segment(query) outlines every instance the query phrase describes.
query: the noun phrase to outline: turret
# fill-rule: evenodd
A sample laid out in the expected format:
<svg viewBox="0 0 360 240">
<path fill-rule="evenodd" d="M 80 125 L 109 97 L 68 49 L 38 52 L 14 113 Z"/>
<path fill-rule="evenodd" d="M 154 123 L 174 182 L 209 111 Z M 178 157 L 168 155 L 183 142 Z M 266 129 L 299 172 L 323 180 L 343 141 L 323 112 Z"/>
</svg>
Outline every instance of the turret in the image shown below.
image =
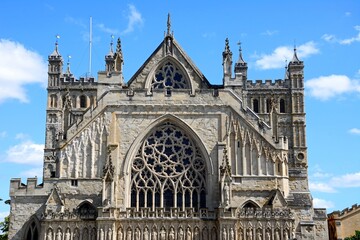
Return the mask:
<svg viewBox="0 0 360 240">
<path fill-rule="evenodd" d="M 58 50 L 58 41 L 56 40 L 55 44 L 55 48 L 53 52 L 48 56 L 48 63 L 49 61 L 48 68 L 48 87 L 54 87 L 59 86 L 60 80 L 60 76 L 62 72 L 63 64 L 63 60 Z M 59 38 L 58 35 L 57 38 Z"/>
<path fill-rule="evenodd" d="M 294 49 L 294 54 L 292 60 L 289 62 L 288 67 L 288 75 L 291 81 L 291 87 L 294 88 L 303 88 L 304 86 L 303 82 L 304 74 L 304 70 L 303 72 L 304 66 L 303 61 L 300 61 L 297 55 L 297 50 L 295 46 Z"/>
<path fill-rule="evenodd" d="M 236 61 L 234 72 L 235 70 L 235 78 L 241 80 L 246 81 L 247 79 L 247 71 L 248 67 L 246 62 L 245 62 L 243 58 L 242 53 L 241 43 L 239 41 L 239 57 L 237 63 Z"/>
<path fill-rule="evenodd" d="M 113 51 L 113 40 L 111 40 L 109 53 L 105 56 L 106 69 L 105 69 L 107 73 L 108 74 L 110 74 L 113 70 L 114 72 L 115 66 L 115 55 Z M 113 36 L 112 37 L 113 39 Z"/>
</svg>

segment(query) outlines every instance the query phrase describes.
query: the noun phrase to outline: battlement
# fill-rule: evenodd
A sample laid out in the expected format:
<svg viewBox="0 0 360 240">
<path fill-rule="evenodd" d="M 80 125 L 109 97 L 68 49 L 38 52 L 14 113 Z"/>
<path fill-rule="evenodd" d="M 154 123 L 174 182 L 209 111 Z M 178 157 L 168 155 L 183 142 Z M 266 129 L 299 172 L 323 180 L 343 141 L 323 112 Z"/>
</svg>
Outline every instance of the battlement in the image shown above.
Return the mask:
<svg viewBox="0 0 360 240">
<path fill-rule="evenodd" d="M 272 88 L 289 88 L 290 86 L 290 81 L 286 79 L 285 80 L 281 79 L 277 79 L 275 80 L 264 80 L 266 81 L 260 80 L 247 80 L 246 83 L 246 87 L 249 88 L 254 88 L 258 89 L 261 88 L 265 89 Z"/>
<path fill-rule="evenodd" d="M 329 217 L 333 216 L 331 217 L 337 218 L 342 217 L 340 218 L 347 217 L 345 216 L 353 213 L 360 209 L 360 205 L 356 204 L 355 204 L 350 207 L 351 208 L 346 208 L 341 211 L 335 211 L 329 214 L 328 213 L 328 217 Z"/>
<path fill-rule="evenodd" d="M 21 195 L 33 195 L 42 194 L 43 190 L 43 183 L 38 184 L 37 181 L 38 180 L 37 177 L 33 177 L 35 178 L 27 178 L 27 183 L 25 184 L 21 182 L 21 178 L 12 178 L 10 181 L 10 191 L 9 193 L 10 197 Z"/>
</svg>

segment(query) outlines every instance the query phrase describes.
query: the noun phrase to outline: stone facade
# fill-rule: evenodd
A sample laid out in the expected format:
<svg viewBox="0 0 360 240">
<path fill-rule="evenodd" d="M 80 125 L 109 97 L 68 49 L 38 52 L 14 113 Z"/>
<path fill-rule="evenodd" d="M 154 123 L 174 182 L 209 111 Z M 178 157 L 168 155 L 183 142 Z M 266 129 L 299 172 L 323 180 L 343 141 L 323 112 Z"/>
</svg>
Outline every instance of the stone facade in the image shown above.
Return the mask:
<svg viewBox="0 0 360 240">
<path fill-rule="evenodd" d="M 298 59 L 295 48 L 293 59 L 289 62 L 284 79 L 273 81 L 252 81 L 247 79 L 247 63 L 243 60 L 241 48 L 233 72 L 232 53 L 227 39 L 223 56 L 223 85 L 214 85 L 209 82 L 182 49 L 173 37 L 168 20 L 168 28 L 164 39 L 131 79 L 125 82 L 123 78 L 123 58 L 120 39 L 114 52 L 111 43 L 110 52 L 105 56 L 106 70 L 98 72 L 98 78 L 74 78 L 68 65 L 66 71 L 62 73 L 63 61 L 56 42 L 55 50 L 49 57 L 49 77 L 43 183 L 38 185 L 36 179 L 29 179 L 26 185 L 19 179 L 12 179 L 10 188 L 11 204 L 11 222 L 9 235 L 11 239 L 74 240 L 78 239 L 121 240 L 205 239 L 242 240 L 327 239 L 326 210 L 314 209 L 308 186 L 306 132 L 305 127 L 303 62 Z"/>
<path fill-rule="evenodd" d="M 329 214 L 328 215 L 329 238 L 331 240 L 341 240 L 351 236 L 355 235 L 355 231 L 359 231 L 360 229 L 360 207 L 356 204 L 351 207 L 352 208 L 347 208 L 341 211 L 335 211 Z"/>
</svg>

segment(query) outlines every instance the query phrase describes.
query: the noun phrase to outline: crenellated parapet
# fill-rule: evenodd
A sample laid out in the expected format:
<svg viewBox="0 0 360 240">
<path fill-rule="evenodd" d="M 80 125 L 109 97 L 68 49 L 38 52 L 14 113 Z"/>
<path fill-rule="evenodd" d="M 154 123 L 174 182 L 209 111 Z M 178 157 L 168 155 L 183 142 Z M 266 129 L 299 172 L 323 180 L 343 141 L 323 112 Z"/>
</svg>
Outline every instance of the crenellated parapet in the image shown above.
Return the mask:
<svg viewBox="0 0 360 240">
<path fill-rule="evenodd" d="M 19 196 L 25 196 L 30 195 L 28 196 L 39 195 L 44 195 L 45 193 L 43 183 L 39 184 L 37 182 L 37 177 L 33 177 L 35 178 L 27 178 L 26 184 L 22 183 L 21 178 L 12 178 L 10 181 L 10 197 Z"/>
</svg>

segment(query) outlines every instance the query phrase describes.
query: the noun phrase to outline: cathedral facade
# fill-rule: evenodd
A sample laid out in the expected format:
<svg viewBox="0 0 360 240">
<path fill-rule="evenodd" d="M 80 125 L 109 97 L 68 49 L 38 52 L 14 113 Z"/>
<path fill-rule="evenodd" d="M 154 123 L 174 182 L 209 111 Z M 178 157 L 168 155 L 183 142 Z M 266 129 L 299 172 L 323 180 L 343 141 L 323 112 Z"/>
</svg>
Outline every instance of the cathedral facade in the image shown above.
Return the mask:
<svg viewBox="0 0 360 240">
<path fill-rule="evenodd" d="M 304 64 L 297 56 L 295 48 L 293 58 L 289 63 L 283 80 L 250 81 L 247 77 L 247 64 L 243 58 L 241 48 L 238 59 L 234 65 L 228 39 L 223 52 L 223 82 L 219 85 L 213 85 L 208 81 L 173 37 L 169 19 L 164 39 L 131 79 L 123 80 L 123 56 L 119 39 L 114 50 L 112 44 L 109 52 L 105 57 L 106 70 L 98 72 L 97 80 L 91 77 L 76 79 L 71 72 L 69 64 L 63 72 L 63 60 L 56 42 L 55 49 L 48 59 L 48 94 L 46 114 L 46 130 L 43 171 L 43 183 L 38 184 L 36 178 L 29 178 L 24 185 L 18 177 L 10 180 L 11 211 L 9 239 L 45 240 L 236 240 L 327 239 L 326 209 L 314 209 L 308 185 L 306 136 L 304 102 Z"/>
</svg>

